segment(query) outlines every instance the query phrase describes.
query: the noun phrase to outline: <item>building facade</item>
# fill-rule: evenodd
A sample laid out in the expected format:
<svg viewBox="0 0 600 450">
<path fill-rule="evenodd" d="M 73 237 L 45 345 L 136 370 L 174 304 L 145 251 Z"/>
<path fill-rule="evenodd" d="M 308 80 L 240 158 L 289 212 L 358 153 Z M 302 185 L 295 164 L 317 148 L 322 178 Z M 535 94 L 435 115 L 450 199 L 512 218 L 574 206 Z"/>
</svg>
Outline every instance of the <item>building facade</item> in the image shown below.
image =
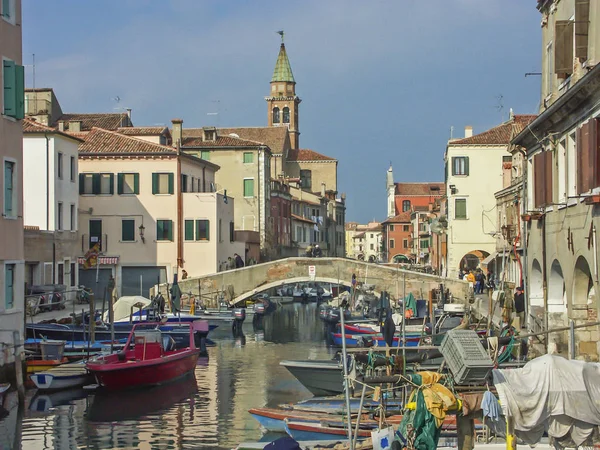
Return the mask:
<svg viewBox="0 0 600 450">
<path fill-rule="evenodd" d="M 443 197 L 445 192 L 445 187 L 444 183 L 432 182 L 403 182 L 395 183 L 394 181 L 392 165 L 390 166 L 386 175 L 387 201 L 387 219 L 392 218 L 404 212 L 408 212 L 412 211 L 414 207 L 427 207 L 437 199 Z"/>
<path fill-rule="evenodd" d="M 0 368 L 14 361 L 15 344 L 13 330 L 17 332 L 19 343 L 22 338 L 24 329 L 24 244 L 23 202 L 23 178 L 22 129 L 21 120 L 24 116 L 24 68 L 22 64 L 22 37 L 21 0 L 8 0 L 0 2 L 0 56 L 2 60 L 2 67 L 0 71 L 0 113 L 0 184 L 2 191 L 0 198 L 0 356 Z"/>
<path fill-rule="evenodd" d="M 400 254 L 412 258 L 412 232 L 411 211 L 405 211 L 382 222 L 383 257 L 385 261 L 392 262 L 395 256 Z"/>
<path fill-rule="evenodd" d="M 576 324 L 597 321 L 599 303 L 597 230 L 600 225 L 598 210 L 600 203 L 600 109 L 598 105 L 600 101 L 600 4 L 594 1 L 566 0 L 560 1 L 540 0 L 537 5 L 542 17 L 542 98 L 539 116 L 523 131 L 513 139 L 513 144 L 524 150 L 527 160 L 525 211 L 523 229 L 527 239 L 525 264 L 526 270 L 526 290 L 529 301 L 529 320 L 531 325 L 546 328 L 553 328 L 568 325 L 571 320 Z M 551 333 L 547 342 L 547 351 L 565 354 L 571 351 L 580 359 L 598 360 L 600 337 L 598 327 L 590 327 L 575 330 L 575 347 L 571 348 L 568 337 L 565 333 Z"/>
<path fill-rule="evenodd" d="M 448 214 L 447 260 L 446 265 L 449 277 L 455 277 L 461 269 L 472 270 L 480 266 L 482 262 L 496 250 L 497 220 L 495 193 L 503 188 L 503 163 L 511 159 L 508 149 L 511 138 L 527 126 L 536 116 L 514 115 L 505 123 L 479 134 L 473 136 L 471 127 L 466 127 L 464 139 L 455 139 L 448 142 L 444 158 L 446 175 L 447 210 Z"/>
<path fill-rule="evenodd" d="M 78 235 L 79 190 L 78 183 L 78 146 L 83 140 L 25 118 L 23 122 L 23 166 L 27 176 L 23 179 L 25 239 L 25 279 L 28 285 L 53 284 L 65 285 L 69 288 L 77 286 L 78 274 L 77 260 L 80 250 Z M 74 297 L 75 293 L 70 291 L 69 296 Z"/>
<path fill-rule="evenodd" d="M 421 265 L 431 265 L 430 254 L 432 244 L 429 215 L 429 207 L 415 207 L 411 214 L 412 246 L 412 257 L 415 263 Z"/>
<path fill-rule="evenodd" d="M 79 219 L 81 264 L 86 251 L 98 243 L 102 252 L 98 270 L 100 282 L 96 285 L 96 269 L 81 269 L 79 273 L 80 283 L 93 288 L 96 295 L 104 296 L 104 288 L 112 274 L 120 295 L 148 295 L 149 288 L 158 282 L 171 281 L 175 273 L 185 270 L 189 276 L 199 276 L 225 269 L 227 258 L 237 252 L 244 258 L 244 244 L 235 240 L 234 215 L 235 199 L 214 190 L 215 173 L 219 168 L 216 164 L 178 151 L 170 146 L 165 146 L 122 135 L 118 133 L 96 128 L 89 132 L 79 150 L 79 178 L 80 208 Z"/>
</svg>

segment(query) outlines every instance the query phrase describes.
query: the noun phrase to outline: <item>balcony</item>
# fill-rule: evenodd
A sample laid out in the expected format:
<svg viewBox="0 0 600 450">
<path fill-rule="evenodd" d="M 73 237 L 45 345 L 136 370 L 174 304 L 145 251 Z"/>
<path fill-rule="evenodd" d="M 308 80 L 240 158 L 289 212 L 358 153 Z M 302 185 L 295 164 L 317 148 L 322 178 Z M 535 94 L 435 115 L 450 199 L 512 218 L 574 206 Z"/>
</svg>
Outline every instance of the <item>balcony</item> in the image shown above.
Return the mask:
<svg viewBox="0 0 600 450">
<path fill-rule="evenodd" d="M 41 115 L 50 114 L 51 110 L 51 102 L 45 99 L 38 99 L 29 97 L 25 99 L 25 114 L 29 116 Z"/>
</svg>

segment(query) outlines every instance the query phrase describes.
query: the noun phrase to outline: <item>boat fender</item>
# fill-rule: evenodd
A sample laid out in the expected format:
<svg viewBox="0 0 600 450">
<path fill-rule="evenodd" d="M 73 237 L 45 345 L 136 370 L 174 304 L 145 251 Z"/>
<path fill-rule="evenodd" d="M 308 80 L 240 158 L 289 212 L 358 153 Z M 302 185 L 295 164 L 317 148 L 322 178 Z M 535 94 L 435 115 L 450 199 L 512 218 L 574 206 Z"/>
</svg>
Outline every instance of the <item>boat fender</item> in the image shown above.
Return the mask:
<svg viewBox="0 0 600 450">
<path fill-rule="evenodd" d="M 122 352 L 118 352 L 117 355 L 119 361 L 122 362 L 126 360 L 126 352 L 124 351 L 120 351 Z"/>
</svg>

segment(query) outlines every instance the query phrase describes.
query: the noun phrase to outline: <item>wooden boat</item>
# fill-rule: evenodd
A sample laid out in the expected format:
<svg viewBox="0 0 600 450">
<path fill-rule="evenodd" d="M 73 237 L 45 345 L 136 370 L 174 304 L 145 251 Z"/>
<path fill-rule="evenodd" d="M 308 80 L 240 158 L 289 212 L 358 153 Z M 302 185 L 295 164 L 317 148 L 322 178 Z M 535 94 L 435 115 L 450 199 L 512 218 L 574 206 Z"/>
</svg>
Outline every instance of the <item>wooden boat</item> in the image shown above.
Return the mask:
<svg viewBox="0 0 600 450">
<path fill-rule="evenodd" d="M 296 361 L 286 360 L 279 363 L 283 366 L 295 377 L 311 392 L 316 396 L 336 395 L 343 392 L 343 379 L 342 375 L 343 368 L 340 362 L 336 360 L 300 360 Z"/>
<path fill-rule="evenodd" d="M 99 356 L 87 362 L 86 367 L 94 375 L 101 386 L 110 389 L 123 389 L 162 384 L 181 377 L 194 370 L 200 354 L 200 349 L 196 347 L 194 339 L 194 329 L 197 322 L 181 325 L 189 327 L 189 347 L 181 349 L 176 349 L 173 339 L 169 336 L 164 336 L 159 328 L 148 329 L 147 324 L 134 324 L 125 346 L 125 350 L 119 353 Z"/>
<path fill-rule="evenodd" d="M 34 359 L 26 361 L 27 373 L 29 375 L 38 372 L 47 371 L 69 362 L 67 358 L 63 357 L 62 359 L 58 360 L 52 360 Z"/>
<path fill-rule="evenodd" d="M 87 370 L 84 362 L 76 362 L 78 363 L 64 364 L 47 371 L 39 372 L 30 375 L 30 378 L 39 390 L 60 390 L 83 386 L 90 383 L 93 379 Z"/>
<path fill-rule="evenodd" d="M 306 412 L 332 414 L 346 414 L 346 405 L 345 398 L 341 397 L 314 397 L 309 399 L 298 402 L 294 404 L 289 404 L 279 405 L 280 409 L 297 411 L 302 412 Z M 385 403 L 387 411 L 400 411 L 402 408 L 402 402 L 397 399 L 387 399 Z M 382 403 L 369 399 L 365 399 L 363 403 L 363 411 L 369 411 L 378 408 Z M 360 399 L 356 398 L 350 398 L 350 408 L 352 413 L 357 413 L 360 405 Z"/>
</svg>

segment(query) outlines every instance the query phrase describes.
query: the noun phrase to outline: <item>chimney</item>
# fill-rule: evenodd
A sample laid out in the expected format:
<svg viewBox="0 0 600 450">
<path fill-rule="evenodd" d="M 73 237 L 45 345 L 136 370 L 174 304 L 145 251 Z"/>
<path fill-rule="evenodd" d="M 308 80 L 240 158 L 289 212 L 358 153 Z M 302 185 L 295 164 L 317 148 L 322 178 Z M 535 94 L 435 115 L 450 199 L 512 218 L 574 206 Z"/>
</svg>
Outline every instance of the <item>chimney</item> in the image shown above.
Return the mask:
<svg viewBox="0 0 600 450">
<path fill-rule="evenodd" d="M 172 145 L 177 148 L 177 143 L 180 142 L 181 144 L 182 136 L 182 128 L 183 120 L 181 119 L 172 119 Z"/>
<path fill-rule="evenodd" d="M 321 197 L 325 198 L 326 196 L 326 185 L 325 183 L 321 183 Z"/>
<path fill-rule="evenodd" d="M 465 126 L 465 138 L 468 138 L 473 136 L 473 127 L 469 125 L 470 126 Z"/>
<path fill-rule="evenodd" d="M 81 121 L 73 121 L 69 122 L 69 131 L 72 132 L 81 132 Z"/>
<path fill-rule="evenodd" d="M 129 120 L 130 124 L 131 122 L 131 116 L 132 110 L 131 108 L 127 108 L 126 110 L 127 116 Z"/>
<path fill-rule="evenodd" d="M 62 132 L 64 132 L 64 121 L 59 121 L 58 124 L 58 130 Z"/>
</svg>

